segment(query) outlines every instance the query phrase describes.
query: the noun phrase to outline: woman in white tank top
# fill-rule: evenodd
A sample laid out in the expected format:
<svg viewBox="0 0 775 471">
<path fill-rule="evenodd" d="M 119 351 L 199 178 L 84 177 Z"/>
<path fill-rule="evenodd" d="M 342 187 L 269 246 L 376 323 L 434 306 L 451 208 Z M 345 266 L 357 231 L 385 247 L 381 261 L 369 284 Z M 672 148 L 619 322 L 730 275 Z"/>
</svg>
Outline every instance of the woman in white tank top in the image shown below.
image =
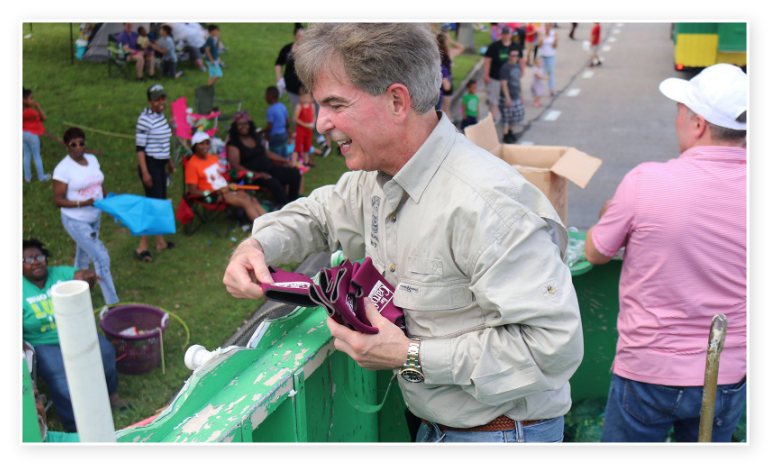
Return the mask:
<svg viewBox="0 0 775 471">
<path fill-rule="evenodd" d="M 549 87 L 551 96 L 555 96 L 555 74 L 557 38 L 555 31 L 552 27 L 551 23 L 545 23 L 543 26 L 544 30 L 539 32 L 538 43 L 538 53 L 543 59 L 544 67 L 549 77 Z"/>
</svg>

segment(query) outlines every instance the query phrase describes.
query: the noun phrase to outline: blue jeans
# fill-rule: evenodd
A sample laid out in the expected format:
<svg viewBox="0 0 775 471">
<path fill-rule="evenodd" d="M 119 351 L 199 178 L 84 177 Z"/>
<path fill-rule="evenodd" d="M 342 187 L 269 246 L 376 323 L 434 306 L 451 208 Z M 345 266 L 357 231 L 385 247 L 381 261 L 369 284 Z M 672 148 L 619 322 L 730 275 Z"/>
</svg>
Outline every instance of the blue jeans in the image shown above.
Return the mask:
<svg viewBox="0 0 775 471">
<path fill-rule="evenodd" d="M 34 158 L 38 179 L 41 180 L 44 174 L 44 170 L 40 153 L 40 141 L 39 136 L 23 130 L 23 159 L 24 179 L 27 181 L 31 181 L 31 159 Z"/>
<path fill-rule="evenodd" d="M 541 56 L 543 60 L 544 67 L 549 77 L 549 88 L 551 92 L 555 92 L 555 74 L 556 56 Z"/>
<path fill-rule="evenodd" d="M 664 442 L 670 429 L 674 428 L 675 437 L 677 442 L 697 442 L 698 438 L 702 393 L 702 386 L 682 387 L 666 386 L 639 382 L 613 375 L 610 388 L 601 438 L 601 442 Z M 746 383 L 745 378 L 739 383 L 734 385 L 719 385 L 717 389 L 712 437 L 712 442 L 729 442 L 745 408 L 746 398 Z"/>
<path fill-rule="evenodd" d="M 65 372 L 61 347 L 57 345 L 41 345 L 35 346 L 35 353 L 37 357 L 37 373 L 45 382 L 54 405 L 66 431 L 75 433 L 76 427 L 69 389 Z M 99 345 L 109 394 L 116 393 L 118 385 L 118 377 L 115 365 L 115 350 L 110 342 L 102 336 L 98 334 Z"/>
<path fill-rule="evenodd" d="M 563 441 L 564 417 L 557 417 L 523 427 L 521 421 L 515 422 L 515 429 L 503 431 L 481 432 L 442 431 L 435 423 L 426 424 L 422 423 L 417 434 L 416 443 L 452 443 L 485 442 L 507 443 L 528 442 L 558 443 Z"/>
<path fill-rule="evenodd" d="M 73 219 L 62 214 L 61 218 L 64 228 L 76 243 L 75 267 L 82 269 L 87 269 L 93 260 L 96 274 L 102 279 L 99 281 L 106 304 L 114 304 L 119 302 L 110 270 L 110 258 L 107 250 L 99 239 L 100 218 L 90 223 Z"/>
<path fill-rule="evenodd" d="M 288 158 L 287 146 L 288 136 L 287 132 L 276 134 L 270 134 L 269 141 L 269 150 L 280 156 L 284 158 Z"/>
</svg>

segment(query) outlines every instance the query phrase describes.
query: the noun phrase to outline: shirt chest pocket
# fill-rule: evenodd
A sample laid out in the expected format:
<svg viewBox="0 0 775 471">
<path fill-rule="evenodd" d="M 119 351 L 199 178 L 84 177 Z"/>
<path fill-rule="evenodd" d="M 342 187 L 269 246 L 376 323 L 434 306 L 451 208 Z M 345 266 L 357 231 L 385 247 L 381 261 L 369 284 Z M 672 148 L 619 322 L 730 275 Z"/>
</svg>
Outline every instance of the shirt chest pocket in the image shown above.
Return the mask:
<svg viewBox="0 0 775 471">
<path fill-rule="evenodd" d="M 406 310 L 423 311 L 436 311 L 443 310 L 447 311 L 465 308 L 473 303 L 474 299 L 473 294 L 468 288 L 468 284 L 461 283 L 441 286 L 404 279 L 397 285 L 393 301 L 396 306 Z"/>
</svg>

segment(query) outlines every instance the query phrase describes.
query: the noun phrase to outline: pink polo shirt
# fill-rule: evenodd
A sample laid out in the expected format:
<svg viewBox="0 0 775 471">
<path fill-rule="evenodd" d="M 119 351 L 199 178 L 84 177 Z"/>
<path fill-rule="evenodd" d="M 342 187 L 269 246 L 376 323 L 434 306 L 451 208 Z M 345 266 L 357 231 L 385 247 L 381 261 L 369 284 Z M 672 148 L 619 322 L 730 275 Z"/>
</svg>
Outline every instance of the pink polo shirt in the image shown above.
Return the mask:
<svg viewBox="0 0 775 471">
<path fill-rule="evenodd" d="M 670 386 L 703 386 L 708 337 L 712 316 L 722 312 L 729 318 L 726 339 L 720 362 L 718 384 L 735 384 L 746 374 L 746 318 L 747 314 L 746 271 L 746 148 L 703 146 L 689 149 L 678 158 L 664 163 L 650 162 L 639 165 L 624 177 L 606 213 L 593 230 L 592 240 L 598 251 L 607 256 L 613 256 L 621 246 L 626 246 L 619 288 L 620 308 L 617 325 L 619 334 L 613 372 L 622 377 L 637 381 Z"/>
</svg>

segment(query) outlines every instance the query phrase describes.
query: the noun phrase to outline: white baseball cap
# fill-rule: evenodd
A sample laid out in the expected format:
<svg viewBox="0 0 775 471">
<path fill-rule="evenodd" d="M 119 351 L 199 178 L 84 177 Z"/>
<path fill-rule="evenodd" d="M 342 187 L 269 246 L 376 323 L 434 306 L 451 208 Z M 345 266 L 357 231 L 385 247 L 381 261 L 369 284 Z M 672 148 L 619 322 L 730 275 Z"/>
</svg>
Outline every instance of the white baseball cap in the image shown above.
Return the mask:
<svg viewBox="0 0 775 471">
<path fill-rule="evenodd" d="M 735 121 L 737 117 L 747 110 L 747 95 L 748 87 L 747 76 L 739 67 L 728 64 L 717 64 L 706 68 L 690 80 L 671 78 L 666 79 L 660 83 L 659 90 L 667 97 L 686 106 L 695 113 L 702 116 L 706 121 L 721 127 L 736 130 L 747 130 L 747 124 Z"/>
<path fill-rule="evenodd" d="M 201 131 L 197 131 L 193 136 L 191 142 L 192 147 L 199 143 L 200 143 L 206 140 L 210 140 L 210 136 L 206 133 Z"/>
</svg>

